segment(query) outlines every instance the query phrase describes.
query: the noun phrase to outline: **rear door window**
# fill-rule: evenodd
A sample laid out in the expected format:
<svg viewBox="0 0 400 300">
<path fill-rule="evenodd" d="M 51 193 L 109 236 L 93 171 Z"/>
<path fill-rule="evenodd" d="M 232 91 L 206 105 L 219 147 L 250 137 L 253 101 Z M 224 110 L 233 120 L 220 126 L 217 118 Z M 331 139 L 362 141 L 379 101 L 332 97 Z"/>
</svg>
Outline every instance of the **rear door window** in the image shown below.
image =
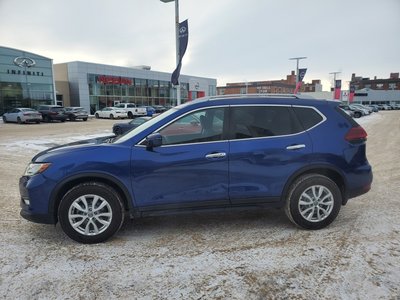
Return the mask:
<svg viewBox="0 0 400 300">
<path fill-rule="evenodd" d="M 302 131 L 302 127 L 295 116 L 291 107 L 287 106 L 238 106 L 231 108 L 231 138 L 236 139 L 270 137 L 289 135 L 297 133 Z"/>
</svg>

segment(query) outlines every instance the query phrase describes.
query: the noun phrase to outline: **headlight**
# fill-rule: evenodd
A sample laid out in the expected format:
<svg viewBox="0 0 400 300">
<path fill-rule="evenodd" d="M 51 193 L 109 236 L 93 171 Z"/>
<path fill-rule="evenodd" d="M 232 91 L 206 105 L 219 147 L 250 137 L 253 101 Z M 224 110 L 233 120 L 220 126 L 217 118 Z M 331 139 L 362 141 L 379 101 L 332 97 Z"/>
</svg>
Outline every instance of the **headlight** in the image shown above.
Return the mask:
<svg viewBox="0 0 400 300">
<path fill-rule="evenodd" d="M 49 163 L 30 163 L 27 167 L 25 171 L 24 176 L 33 176 L 35 175 L 43 172 L 50 167 L 51 164 Z"/>
</svg>

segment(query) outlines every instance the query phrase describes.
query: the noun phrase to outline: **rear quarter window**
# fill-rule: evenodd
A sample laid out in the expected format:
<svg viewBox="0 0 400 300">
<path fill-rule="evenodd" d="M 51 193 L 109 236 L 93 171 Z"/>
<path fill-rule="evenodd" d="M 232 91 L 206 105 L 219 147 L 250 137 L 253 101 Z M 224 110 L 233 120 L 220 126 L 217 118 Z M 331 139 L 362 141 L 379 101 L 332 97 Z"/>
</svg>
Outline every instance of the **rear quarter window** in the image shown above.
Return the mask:
<svg viewBox="0 0 400 300">
<path fill-rule="evenodd" d="M 335 110 L 344 118 L 350 123 L 352 127 L 356 127 L 360 125 L 354 120 L 354 119 L 344 112 L 342 108 L 340 106 L 336 106 L 338 107 L 335 107 Z"/>
<path fill-rule="evenodd" d="M 310 107 L 293 107 L 295 113 L 300 122 L 305 130 L 307 130 L 315 126 L 319 123 L 323 121 L 323 119 L 322 115 L 312 108 Z"/>
</svg>

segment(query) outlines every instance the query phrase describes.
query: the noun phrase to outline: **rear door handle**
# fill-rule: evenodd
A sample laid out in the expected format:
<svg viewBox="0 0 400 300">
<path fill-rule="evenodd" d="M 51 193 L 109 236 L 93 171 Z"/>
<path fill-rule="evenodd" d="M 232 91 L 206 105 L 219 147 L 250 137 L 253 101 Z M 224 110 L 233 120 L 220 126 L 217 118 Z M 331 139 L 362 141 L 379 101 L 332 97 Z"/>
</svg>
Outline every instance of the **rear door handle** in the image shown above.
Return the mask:
<svg viewBox="0 0 400 300">
<path fill-rule="evenodd" d="M 224 158 L 226 157 L 226 153 L 224 152 L 219 152 L 215 153 L 207 154 L 205 157 L 208 159 L 219 159 Z"/>
<path fill-rule="evenodd" d="M 289 150 L 296 150 L 301 149 L 306 147 L 306 145 L 304 144 L 297 144 L 295 145 L 287 146 L 286 149 Z"/>
</svg>

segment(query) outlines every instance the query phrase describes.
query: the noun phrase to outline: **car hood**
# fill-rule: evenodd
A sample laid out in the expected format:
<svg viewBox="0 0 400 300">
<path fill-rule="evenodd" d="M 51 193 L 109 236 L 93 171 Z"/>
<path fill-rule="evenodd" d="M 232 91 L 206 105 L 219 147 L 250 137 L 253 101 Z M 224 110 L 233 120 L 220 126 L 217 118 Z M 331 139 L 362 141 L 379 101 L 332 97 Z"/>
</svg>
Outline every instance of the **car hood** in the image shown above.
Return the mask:
<svg viewBox="0 0 400 300">
<path fill-rule="evenodd" d="M 114 140 L 116 136 L 114 135 L 107 135 L 109 136 L 99 137 L 94 138 L 73 142 L 69 143 L 55 146 L 40 152 L 40 153 L 33 157 L 32 161 L 34 162 L 38 160 L 42 161 L 47 157 L 54 154 L 58 154 L 63 153 L 67 151 L 71 151 L 73 149 L 79 150 L 83 150 L 94 145 L 97 145 L 106 143 L 110 143 Z"/>
</svg>

